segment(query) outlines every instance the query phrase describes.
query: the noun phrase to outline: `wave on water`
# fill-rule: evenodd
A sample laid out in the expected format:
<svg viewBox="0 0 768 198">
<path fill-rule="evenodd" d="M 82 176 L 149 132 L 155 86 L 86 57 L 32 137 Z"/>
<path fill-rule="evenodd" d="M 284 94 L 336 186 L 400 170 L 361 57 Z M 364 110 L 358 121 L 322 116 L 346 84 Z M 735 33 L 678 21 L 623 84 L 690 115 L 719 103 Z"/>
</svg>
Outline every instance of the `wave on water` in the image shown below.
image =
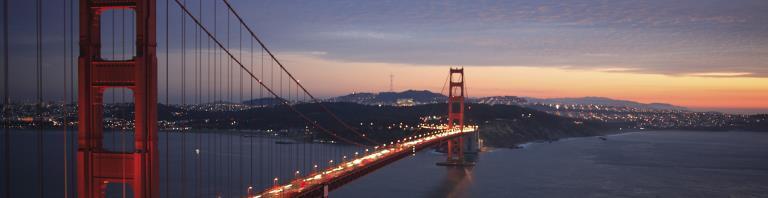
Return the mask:
<svg viewBox="0 0 768 198">
<path fill-rule="evenodd" d="M 628 132 L 613 134 L 609 135 L 605 135 L 605 136 L 610 137 L 615 137 L 627 135 L 642 133 L 641 131 L 635 131 L 633 132 Z"/>
</svg>

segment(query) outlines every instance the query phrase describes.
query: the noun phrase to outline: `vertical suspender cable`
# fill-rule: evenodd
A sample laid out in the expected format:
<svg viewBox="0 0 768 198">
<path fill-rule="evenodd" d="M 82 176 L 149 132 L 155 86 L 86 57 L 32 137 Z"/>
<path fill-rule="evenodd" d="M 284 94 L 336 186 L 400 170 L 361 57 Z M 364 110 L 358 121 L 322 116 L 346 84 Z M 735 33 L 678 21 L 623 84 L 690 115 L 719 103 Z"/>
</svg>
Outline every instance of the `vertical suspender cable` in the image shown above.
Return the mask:
<svg viewBox="0 0 768 198">
<path fill-rule="evenodd" d="M 250 153 L 249 157 L 250 161 L 249 165 L 250 169 L 249 176 L 249 187 L 253 188 L 254 182 L 253 184 L 254 173 L 253 175 L 254 155 L 254 143 L 253 138 L 256 136 L 252 136 L 254 137 L 249 138 L 250 142 L 249 147 L 250 145 Z M 253 48 L 253 41 L 251 38 L 250 47 L 250 62 L 252 72 L 253 70 L 254 64 L 253 57 L 254 59 Z M 251 80 L 250 83 L 250 95 L 249 100 L 251 101 L 250 105 L 253 105 L 253 80 Z M 252 126 L 256 123 L 251 123 Z M 250 129 L 255 129 L 255 126 Z"/>
<path fill-rule="evenodd" d="M 75 101 L 75 95 L 77 94 L 74 94 L 75 86 L 74 87 L 75 71 L 74 73 L 76 61 L 75 57 L 78 57 L 73 53 L 75 52 L 74 48 L 75 44 L 74 24 L 75 8 L 74 10 L 75 0 L 71 0 L 69 7 L 70 9 L 69 23 L 70 27 L 70 51 L 71 59 L 70 80 L 71 78 L 70 85 L 70 89 L 72 94 L 70 96 L 70 100 L 74 105 Z M 74 192 L 73 190 L 73 194 L 74 196 Z M 74 164 L 74 159 L 73 162 Z"/>
<path fill-rule="evenodd" d="M 311 170 L 312 166 L 311 162 L 308 157 L 307 154 L 308 156 L 307 148 L 308 148 L 307 144 L 311 144 L 312 143 L 310 138 L 308 138 L 309 128 L 305 126 L 304 130 L 301 137 L 303 141 L 302 148 L 304 162 L 303 166 L 304 168 L 308 168 L 310 169 L 306 169 L 307 174 L 310 174 L 309 170 Z M 304 98 L 305 100 L 306 96 L 304 93 Z"/>
<path fill-rule="evenodd" d="M 239 78 L 240 83 L 239 87 L 240 91 L 240 100 L 237 102 L 240 103 L 243 101 L 243 70 L 238 70 L 240 71 Z M 239 59 L 242 60 L 242 26 L 238 26 L 239 28 Z"/>
<path fill-rule="evenodd" d="M 211 100 L 211 95 L 215 93 L 211 93 L 213 82 L 212 84 L 211 71 L 211 66 L 212 64 L 210 39 L 208 39 L 206 49 L 207 56 L 206 61 L 207 75 L 206 79 L 207 89 L 206 87 L 207 92 L 207 96 L 206 102 L 207 100 L 208 105 L 214 104 Z M 208 171 L 206 171 L 207 177 L 206 193 L 208 196 L 212 195 L 213 181 L 213 168 L 212 164 L 214 161 L 212 155 L 207 161 L 207 165 Z M 212 151 L 207 153 L 213 154 L 213 148 L 211 143 L 213 132 L 207 133 L 208 138 L 206 138 L 206 148 Z"/>
<path fill-rule="evenodd" d="M 273 149 L 273 154 L 275 158 L 273 161 L 274 161 L 274 169 L 275 173 L 277 176 L 282 178 L 282 168 L 283 170 L 282 161 L 282 147 L 278 145 L 274 145 L 276 146 Z M 274 70 L 274 66 L 273 62 L 270 62 L 271 81 L 272 85 L 271 87 L 274 88 L 276 84 L 280 84 L 275 82 L 276 78 L 275 77 Z M 277 107 L 276 102 L 273 101 L 270 105 L 272 109 L 277 109 Z M 274 131 L 276 138 L 280 138 L 280 134 L 278 129 Z"/>
<path fill-rule="evenodd" d="M 275 164 L 274 155 L 275 150 L 274 147 L 276 147 L 272 144 L 270 139 L 268 139 L 270 144 L 268 147 L 268 149 L 269 173 L 273 176 L 277 176 L 274 169 L 274 162 Z M 270 59 L 270 72 L 269 79 L 270 87 L 274 87 L 273 84 L 273 77 L 272 64 Z M 264 105 L 263 106 L 265 107 L 269 105 L 271 109 L 272 103 L 271 97 L 270 100 L 265 101 Z M 271 132 L 267 135 L 272 136 Z"/>
<path fill-rule="evenodd" d="M 76 37 L 74 33 L 74 24 L 75 8 L 74 10 L 75 1 L 71 0 L 69 5 L 70 9 L 69 21 L 70 31 L 70 68 L 70 101 L 74 110 L 75 104 L 75 88 L 74 84 L 75 78 L 74 71 L 76 68 L 76 57 L 74 48 L 75 42 Z M 74 137 L 70 138 L 70 151 L 74 157 L 76 150 L 76 131 L 73 131 L 72 136 Z M 74 174 L 76 171 L 76 167 L 75 160 L 71 160 L 70 165 L 70 172 Z M 71 191 L 71 197 L 76 197 L 76 189 Z M 70 177 L 70 181 L 74 184 L 76 181 L 76 177 Z"/>
<path fill-rule="evenodd" d="M 214 38 L 214 40 L 219 47 L 228 54 L 230 59 L 237 59 L 226 49 L 225 49 L 223 45 Z M 198 20 L 191 15 L 190 14 L 188 10 L 177 0 L 176 3 L 180 5 L 185 13 L 186 11 L 188 15 L 193 18 L 198 25 L 199 26 L 201 25 Z M 263 86 L 264 84 L 260 82 L 264 88 L 268 89 L 275 97 L 284 103 L 288 102 L 278 95 L 275 94 L 272 90 L 267 87 Z M 339 136 L 336 136 L 336 134 L 331 132 L 327 132 L 331 135 L 342 140 L 347 141 L 350 143 L 355 144 L 355 143 L 347 140 Z M 234 60 L 244 69 L 246 69 L 239 60 Z M 256 77 L 249 71 L 248 71 L 250 75 L 254 78 Z M 208 35 L 211 36 L 210 32 L 206 30 L 205 30 Z M 292 106 L 288 106 L 290 109 L 295 110 Z M 302 115 L 302 117 L 308 120 L 307 117 Z M 315 126 L 321 128 L 323 128 L 319 126 Z M 300 114 L 302 113 L 298 112 L 296 112 Z M 228 34 L 228 38 L 229 40 L 229 36 Z M 231 92 L 228 93 L 231 94 Z M 228 30 L 229 32 L 229 27 Z M 231 80 L 230 83 L 231 85 Z M 309 122 L 312 123 L 314 122 Z M 231 60 L 230 61 L 231 64 Z"/>
<path fill-rule="evenodd" d="M 184 17 L 184 13 L 180 11 L 181 23 L 181 74 L 181 108 L 184 109 L 186 108 L 186 29 L 186 17 Z M 181 124 L 181 148 L 180 152 L 181 162 L 181 172 L 180 177 L 181 181 L 181 188 L 180 197 L 186 197 L 186 126 L 183 124 Z M 186 0 L 182 3 L 186 6 Z"/>
<path fill-rule="evenodd" d="M 233 164 L 232 145 L 232 133 L 227 134 L 228 145 L 227 150 L 228 157 L 227 164 L 227 187 L 231 188 L 232 184 L 232 169 Z M 227 86 L 228 102 L 233 102 L 232 93 L 232 81 L 231 62 L 232 64 L 231 58 L 227 58 Z M 227 48 L 230 48 L 230 36 L 231 38 L 230 29 L 230 15 L 227 11 L 227 23 L 226 21 L 227 27 Z M 231 192 L 227 191 L 228 197 L 231 197 Z"/>
<path fill-rule="evenodd" d="M 44 140 L 42 132 L 43 128 L 42 108 L 43 104 L 43 68 L 42 63 L 43 59 L 42 50 L 42 0 L 37 0 L 36 9 L 36 26 L 37 24 L 36 33 L 36 39 L 37 51 L 36 58 L 37 99 L 36 109 L 37 113 L 37 154 L 38 162 L 37 166 L 38 172 L 38 193 L 41 198 L 45 196 L 44 179 L 44 155 L 43 146 Z"/>
<path fill-rule="evenodd" d="M 170 67 L 169 60 L 170 57 L 169 52 L 169 30 L 169 15 L 169 4 L 170 0 L 166 0 L 165 21 L 165 83 L 165 103 L 166 107 L 170 107 L 169 100 L 170 102 L 169 87 Z M 166 131 L 165 134 L 165 189 L 165 193 L 166 197 L 170 197 L 170 167 L 169 163 L 170 143 L 170 131 Z"/>
<path fill-rule="evenodd" d="M 11 164 L 10 153 L 10 134 L 9 127 L 10 107 L 9 72 L 9 65 L 8 38 L 9 31 L 8 28 L 8 0 L 3 0 L 3 37 L 3 113 L 4 147 L 4 171 L 5 179 L 4 177 L 5 197 L 11 197 L 10 168 Z"/>
<path fill-rule="evenodd" d="M 345 128 L 357 135 L 361 137 L 368 142 L 374 144 L 378 144 L 377 142 L 365 136 L 359 132 L 355 129 L 344 122 L 334 113 L 324 105 L 316 98 L 304 87 L 299 82 L 279 61 L 270 51 L 266 46 L 247 25 L 242 18 L 229 3 L 228 0 L 222 0 L 230 11 L 231 11 L 241 25 L 245 26 L 246 30 L 251 34 L 251 37 L 255 39 L 267 53 L 277 64 L 284 73 L 288 76 L 290 80 L 297 83 L 298 87 L 300 88 L 315 102 L 327 113 L 335 120 Z"/>
<path fill-rule="evenodd" d="M 67 33 L 67 0 L 63 0 L 63 13 L 62 22 L 63 32 L 62 37 L 64 42 L 63 49 L 64 54 L 63 59 L 64 64 L 63 79 L 64 80 L 63 87 L 64 97 L 63 95 L 62 112 L 63 118 L 62 122 L 63 130 L 63 181 L 64 185 L 63 188 L 63 192 L 64 198 L 68 198 L 69 194 L 68 171 L 68 131 L 67 125 L 68 121 L 67 116 L 68 116 L 67 103 L 68 94 L 67 85 L 67 68 L 69 61 L 68 62 Z"/>
<path fill-rule="evenodd" d="M 265 172 L 265 166 L 263 162 L 265 161 L 264 153 L 264 139 L 268 137 L 263 132 L 264 136 L 260 138 L 260 143 L 259 147 L 260 153 L 260 176 L 260 181 L 259 179 L 260 188 L 264 188 L 263 179 L 263 175 L 267 175 Z M 264 79 L 264 52 L 262 47 L 261 51 L 260 66 L 260 79 Z M 264 112 L 264 106 L 263 102 L 264 98 L 263 93 L 263 87 L 260 86 L 259 95 L 259 109 Z M 265 130 L 262 128 L 260 128 L 261 132 Z"/>
<path fill-rule="evenodd" d="M 197 62 L 198 54 L 197 54 L 199 49 L 198 46 L 198 33 L 197 28 L 192 28 L 195 30 L 194 33 L 193 37 L 194 55 L 194 62 L 193 67 L 194 65 L 193 72 L 193 77 L 194 75 L 193 81 L 192 81 L 194 85 L 193 98 L 191 104 L 197 104 L 197 96 L 199 95 L 198 90 L 198 78 L 197 80 L 198 74 L 198 63 L 200 62 Z"/>
<path fill-rule="evenodd" d="M 300 162 L 301 160 L 299 154 L 299 144 L 294 144 L 294 148 L 295 162 L 294 162 L 296 167 L 295 169 L 296 171 L 300 171 L 302 167 Z M 298 104 L 298 87 L 297 85 L 295 89 L 297 94 L 294 99 L 294 106 L 298 106 L 295 104 Z M 294 136 L 299 135 L 299 138 L 303 129 L 298 129 L 298 130 L 294 135 Z M 300 176 L 301 172 L 298 173 L 300 174 L 296 176 Z M 300 139 L 297 139 L 297 141 L 300 141 Z M 299 143 L 303 143 L 301 142 L 296 142 Z M 289 85 L 291 84 L 290 82 Z"/>
<path fill-rule="evenodd" d="M 229 102 L 233 102 L 232 91 L 232 76 L 231 65 L 232 61 L 230 57 L 227 60 L 227 93 Z M 227 14 L 227 20 L 226 24 L 227 30 L 226 29 L 227 37 L 227 44 L 226 48 L 228 49 L 231 47 L 230 42 L 231 35 L 230 32 L 230 15 L 228 11 Z"/>
<path fill-rule="evenodd" d="M 214 54 L 213 67 L 214 65 L 213 77 L 214 87 L 213 85 L 214 98 L 214 102 L 218 102 L 218 47 L 214 45 Z M 213 27 L 214 36 L 217 36 L 217 8 L 217 1 L 213 1 L 214 4 L 213 9 L 213 23 L 214 29 Z"/>
<path fill-rule="evenodd" d="M 218 134 L 214 137 L 218 138 L 214 142 L 214 148 L 217 148 L 217 154 L 214 161 L 214 169 L 215 173 L 214 175 L 216 179 L 214 183 L 215 183 L 216 193 L 217 197 L 221 197 L 221 182 L 219 179 L 220 167 L 219 165 L 221 161 L 220 159 L 221 155 L 221 149 L 218 149 L 220 144 L 219 138 L 220 139 L 222 134 Z M 218 71 L 218 65 L 219 61 L 218 54 L 218 47 L 214 46 L 213 58 L 214 56 L 213 65 L 214 69 L 213 74 L 213 80 L 214 104 L 218 104 L 218 88 L 219 84 Z M 217 31 L 218 27 L 217 7 L 218 5 L 217 1 L 213 1 L 213 27 L 214 35 L 218 35 Z"/>
<path fill-rule="evenodd" d="M 278 160 L 279 162 L 280 171 L 281 175 L 285 173 L 284 169 L 286 169 L 285 164 L 285 160 L 282 158 L 284 158 L 286 154 L 284 151 L 284 147 L 283 146 L 279 146 L 281 147 L 278 147 L 281 158 Z M 278 83 L 280 88 L 279 91 L 279 97 L 284 97 L 283 92 L 283 74 L 281 73 L 279 73 L 279 83 Z M 283 178 L 288 178 L 286 177 L 285 177 Z"/>
<path fill-rule="evenodd" d="M 206 71 L 207 69 L 206 76 L 206 103 L 211 103 L 211 97 L 212 91 L 211 93 L 212 87 L 212 81 L 211 74 L 212 76 L 211 69 L 212 62 L 211 55 L 211 48 L 210 39 L 207 39 L 206 50 L 207 57 L 206 58 Z"/>
<path fill-rule="evenodd" d="M 198 27 L 196 33 L 196 51 L 197 49 L 196 58 L 197 75 L 196 80 L 196 97 L 197 99 L 196 104 L 201 104 L 202 95 L 202 72 L 202 48 L 201 31 Z M 195 150 L 196 161 L 195 182 L 196 180 L 195 186 L 196 192 L 194 197 L 201 197 L 201 169 L 202 171 L 201 164 L 202 166 L 201 159 L 202 161 L 201 148 L 202 144 L 200 134 L 202 131 L 197 130 L 195 134 L 196 143 Z M 202 18 L 203 15 L 202 10 L 202 0 L 198 0 L 198 12 Z"/>
<path fill-rule="evenodd" d="M 243 153 L 244 155 L 243 148 L 243 140 L 242 136 L 239 136 L 238 140 L 240 149 L 239 155 L 237 155 L 239 158 L 238 162 L 239 166 L 239 181 L 238 190 L 239 190 L 244 186 L 243 167 Z M 240 97 L 239 101 L 236 103 L 238 104 L 242 103 L 243 99 L 243 74 L 242 70 L 240 70 L 239 79 L 240 83 L 239 86 L 240 94 L 239 92 Z M 242 26 L 238 26 L 240 27 L 239 36 L 239 59 L 242 60 Z M 237 126 L 236 126 L 238 131 L 241 131 L 241 127 L 239 122 Z"/>
</svg>

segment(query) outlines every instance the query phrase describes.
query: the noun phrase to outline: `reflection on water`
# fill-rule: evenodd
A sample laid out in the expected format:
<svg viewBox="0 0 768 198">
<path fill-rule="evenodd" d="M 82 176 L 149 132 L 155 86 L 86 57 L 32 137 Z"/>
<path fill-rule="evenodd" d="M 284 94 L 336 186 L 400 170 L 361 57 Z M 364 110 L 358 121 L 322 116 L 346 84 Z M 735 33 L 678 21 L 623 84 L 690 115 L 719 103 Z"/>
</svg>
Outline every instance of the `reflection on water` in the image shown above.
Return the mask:
<svg viewBox="0 0 768 198">
<path fill-rule="evenodd" d="M 429 151 L 420 152 L 415 156 L 401 160 L 355 181 L 331 193 L 335 197 L 766 197 L 768 193 L 768 133 L 732 132 L 695 132 L 663 131 L 637 133 L 608 136 L 606 141 L 595 137 L 575 138 L 549 143 L 533 143 L 522 149 L 498 149 L 482 153 L 476 166 L 471 168 L 449 168 L 433 165 L 444 159 L 443 155 Z"/>
<path fill-rule="evenodd" d="M 550 143 L 532 143 L 521 149 L 498 149 L 480 154 L 475 167 L 463 168 L 436 166 L 436 162 L 444 160 L 444 155 L 428 149 L 387 166 L 350 183 L 331 193 L 332 197 L 765 197 L 768 193 L 768 133 L 728 132 L 685 132 L 666 131 L 638 133 L 610 136 L 605 141 L 594 137 L 569 139 Z M 297 168 L 309 173 L 311 165 L 302 162 L 321 162 L 344 153 L 354 153 L 355 147 L 324 144 L 275 144 L 283 139 L 242 136 L 238 133 L 209 132 L 183 135 L 176 133 L 161 133 L 159 137 L 161 195 L 171 197 L 180 197 L 183 189 L 186 195 L 201 194 L 203 198 L 218 195 L 225 197 L 241 197 L 250 183 L 260 189 L 269 186 L 275 176 L 288 181 Z M 11 157 L 12 197 L 28 197 L 37 191 L 36 131 L 13 131 L 11 145 L 13 149 Z M 46 131 L 44 143 L 45 154 L 44 183 L 46 197 L 63 197 L 63 137 L 61 131 Z M 106 133 L 104 139 L 109 149 L 122 150 L 122 137 L 131 138 L 129 133 Z M 109 190 L 117 193 L 107 197 L 120 197 L 123 185 L 110 185 Z M 69 174 L 69 185 L 75 184 L 74 177 Z M 166 147 L 171 151 L 166 159 Z M 181 168 L 186 166 L 183 178 Z"/>
<path fill-rule="evenodd" d="M 445 167 L 446 171 L 445 176 L 439 186 L 429 193 L 429 197 L 466 197 L 466 193 L 469 186 L 472 181 L 472 168 L 470 167 L 466 168 L 462 167 Z"/>
<path fill-rule="evenodd" d="M 335 144 L 318 144 L 299 142 L 282 138 L 246 135 L 237 131 L 206 131 L 182 134 L 177 132 L 169 133 L 161 132 L 158 138 L 161 197 L 178 197 L 196 195 L 203 197 L 214 197 L 218 195 L 225 197 L 242 197 L 246 195 L 248 185 L 259 191 L 270 186 L 276 176 L 282 183 L 294 178 L 296 169 L 305 174 L 310 172 L 313 163 L 322 168 L 326 167 L 329 159 L 340 161 L 342 155 L 351 155 L 360 148 Z M 13 130 L 11 134 L 11 197 L 28 197 L 38 192 L 37 149 L 37 132 L 33 130 Z M 64 137 L 62 131 L 43 131 L 44 176 L 43 185 L 46 197 L 63 197 L 64 175 Z M 123 151 L 132 150 L 133 135 L 129 132 L 104 132 L 104 148 L 111 151 Z M 68 153 L 68 184 L 71 192 L 75 192 L 74 160 L 75 147 L 70 147 Z M 123 197 L 124 185 L 120 184 L 109 184 L 107 197 Z M 76 133 L 72 133 L 67 137 L 70 146 L 75 143 Z M 3 181 L 0 179 L 0 191 L 5 191 Z M 0 138 L 0 144 L 4 144 L 4 133 Z M 6 178 L 4 172 L 0 170 L 0 178 Z M 126 197 L 130 197 L 131 192 L 126 192 Z"/>
</svg>

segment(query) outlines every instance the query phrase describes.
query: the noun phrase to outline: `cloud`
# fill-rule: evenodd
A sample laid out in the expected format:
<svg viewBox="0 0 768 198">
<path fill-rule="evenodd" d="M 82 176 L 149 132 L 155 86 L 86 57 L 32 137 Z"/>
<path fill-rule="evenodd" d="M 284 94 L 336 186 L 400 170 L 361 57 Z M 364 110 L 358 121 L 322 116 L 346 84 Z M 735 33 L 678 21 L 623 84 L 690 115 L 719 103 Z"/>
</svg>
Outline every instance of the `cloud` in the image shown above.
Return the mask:
<svg viewBox="0 0 768 198">
<path fill-rule="evenodd" d="M 744 71 L 749 76 L 768 77 L 768 31 L 763 24 L 768 18 L 768 14 L 763 11 L 768 5 L 765 1 L 751 0 L 736 2 L 714 2 L 703 4 L 696 0 L 668 1 L 603 1 L 593 0 L 570 2 L 545 0 L 541 1 L 499 1 L 475 2 L 453 1 L 431 2 L 405 1 L 401 2 L 379 1 L 371 2 L 337 1 L 331 3 L 309 4 L 285 2 L 278 8 L 291 7 L 298 16 L 279 16 L 280 12 L 272 8 L 271 16 L 257 16 L 253 20 L 268 18 L 292 20 L 268 29 L 270 31 L 292 30 L 287 33 L 276 34 L 268 40 L 287 52 L 324 51 L 323 56 L 333 60 L 430 65 L 528 65 L 542 67 L 558 67 L 564 65 L 577 69 L 592 69 L 607 65 L 617 68 L 602 68 L 611 72 L 649 73 L 673 75 L 684 75 L 722 71 Z M 254 14 L 262 13 L 255 9 Z M 297 32 L 303 33 L 297 38 Z"/>
<path fill-rule="evenodd" d="M 637 71 L 641 70 L 638 68 L 634 68 L 618 67 L 607 67 L 605 68 L 598 68 L 594 69 L 595 71 L 604 72 L 631 72 Z"/>
<path fill-rule="evenodd" d="M 753 75 L 753 73 L 749 72 L 706 72 L 704 73 L 690 73 L 686 75 L 690 76 L 707 77 L 741 77 Z"/>
<path fill-rule="evenodd" d="M 321 56 L 322 55 L 327 55 L 328 53 L 329 52 L 321 51 L 312 51 L 308 52 L 308 54 L 313 55 Z"/>
<path fill-rule="evenodd" d="M 370 31 L 365 31 L 352 30 L 348 31 L 343 31 L 327 33 L 332 36 L 345 39 L 362 39 L 367 40 L 365 39 L 386 40 L 402 40 L 410 38 L 410 36 L 404 34 L 384 32 Z"/>
</svg>

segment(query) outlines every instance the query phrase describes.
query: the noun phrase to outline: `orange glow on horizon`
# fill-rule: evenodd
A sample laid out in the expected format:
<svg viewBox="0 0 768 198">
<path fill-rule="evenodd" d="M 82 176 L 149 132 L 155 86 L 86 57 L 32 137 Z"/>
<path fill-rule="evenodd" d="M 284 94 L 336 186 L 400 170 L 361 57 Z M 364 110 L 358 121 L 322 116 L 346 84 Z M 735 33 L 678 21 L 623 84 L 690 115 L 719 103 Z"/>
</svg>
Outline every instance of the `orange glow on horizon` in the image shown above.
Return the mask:
<svg viewBox="0 0 768 198">
<path fill-rule="evenodd" d="M 704 76 L 698 75 L 676 76 L 656 74 L 647 74 L 608 70 L 591 69 L 567 69 L 554 67 L 498 66 L 464 66 L 466 70 L 468 93 L 470 97 L 494 96 L 523 96 L 544 98 L 596 96 L 635 101 L 645 103 L 667 103 L 675 105 L 696 108 L 768 108 L 768 78 Z M 287 66 L 313 91 L 331 96 L 356 92 L 379 92 L 388 90 L 390 73 L 395 74 L 395 89 L 400 91 L 408 89 L 440 91 L 447 75 L 449 66 L 396 64 L 392 63 L 380 63 L 348 62 L 324 59 L 316 56 L 299 54 L 290 54 L 283 57 Z M 335 85 L 315 84 L 311 82 L 325 82 Z"/>
</svg>

